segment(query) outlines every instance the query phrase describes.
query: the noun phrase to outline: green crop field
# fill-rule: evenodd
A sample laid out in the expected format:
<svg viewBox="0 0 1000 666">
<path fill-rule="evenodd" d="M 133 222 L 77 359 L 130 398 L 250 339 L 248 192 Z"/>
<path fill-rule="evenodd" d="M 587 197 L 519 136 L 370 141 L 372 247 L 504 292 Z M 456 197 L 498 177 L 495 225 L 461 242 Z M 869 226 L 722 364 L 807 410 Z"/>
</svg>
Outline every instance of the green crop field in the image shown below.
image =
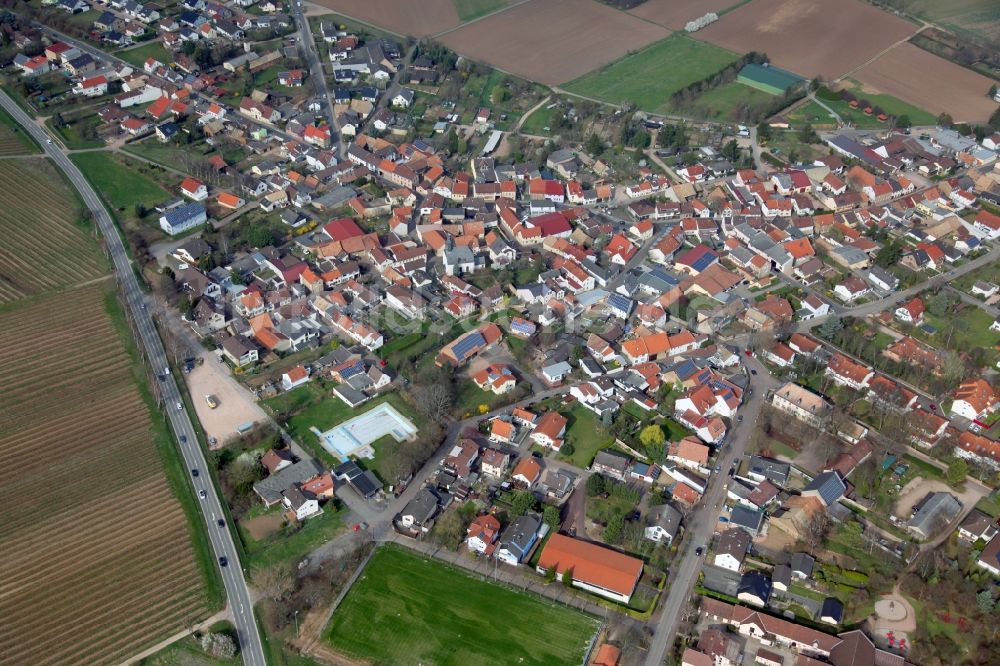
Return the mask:
<svg viewBox="0 0 1000 666">
<path fill-rule="evenodd" d="M 960 35 L 967 34 L 980 38 L 996 42 L 1000 41 L 1000 7 L 995 0 L 903 0 L 901 9 L 953 31 Z"/>
<path fill-rule="evenodd" d="M 434 664 L 438 666 L 476 664 L 579 664 L 598 626 L 597 620 L 577 611 L 504 587 L 491 584 L 457 569 L 396 547 L 386 546 L 375 554 L 334 615 L 326 633 L 327 641 L 338 651 L 373 664 Z"/>
<path fill-rule="evenodd" d="M 632 102 L 640 109 L 652 112 L 661 111 L 674 93 L 723 69 L 739 57 L 734 53 L 682 35 L 673 35 L 597 70 L 591 72 L 565 85 L 566 90 L 587 97 L 595 98 L 614 103 Z"/>
<path fill-rule="evenodd" d="M 473 20 L 500 9 L 504 7 L 508 4 L 506 0 L 452 0 L 460 19 L 464 22 Z"/>
</svg>

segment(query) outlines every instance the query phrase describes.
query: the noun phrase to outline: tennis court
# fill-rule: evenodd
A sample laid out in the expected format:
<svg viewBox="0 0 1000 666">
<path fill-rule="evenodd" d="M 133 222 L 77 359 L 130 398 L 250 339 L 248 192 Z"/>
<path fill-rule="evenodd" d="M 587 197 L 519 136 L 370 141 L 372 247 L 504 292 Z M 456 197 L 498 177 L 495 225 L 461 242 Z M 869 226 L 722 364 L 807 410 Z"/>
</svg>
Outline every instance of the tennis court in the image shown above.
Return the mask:
<svg viewBox="0 0 1000 666">
<path fill-rule="evenodd" d="M 323 432 L 315 428 L 311 429 L 319 438 L 322 445 L 332 454 L 345 461 L 351 456 L 373 459 L 375 455 L 372 443 L 387 435 L 391 436 L 398 442 L 414 438 L 418 432 L 416 426 L 388 403 L 383 403 L 368 411 Z"/>
</svg>

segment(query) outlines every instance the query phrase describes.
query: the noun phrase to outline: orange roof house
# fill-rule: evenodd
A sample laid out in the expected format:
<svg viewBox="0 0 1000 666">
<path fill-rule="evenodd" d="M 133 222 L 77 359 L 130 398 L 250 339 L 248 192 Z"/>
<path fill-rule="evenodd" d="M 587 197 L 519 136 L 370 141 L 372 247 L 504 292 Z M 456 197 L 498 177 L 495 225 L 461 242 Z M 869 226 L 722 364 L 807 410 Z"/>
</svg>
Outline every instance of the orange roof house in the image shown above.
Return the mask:
<svg viewBox="0 0 1000 666">
<path fill-rule="evenodd" d="M 569 575 L 573 585 L 607 598 L 627 604 L 642 574 L 643 561 L 606 547 L 560 534 L 553 534 L 545 545 L 538 562 L 537 569 L 540 573 L 553 569 L 559 576 Z"/>
<path fill-rule="evenodd" d="M 541 474 L 541 466 L 537 459 L 533 457 L 523 458 L 515 467 L 512 473 L 512 480 L 523 483 L 530 487 L 532 485 L 537 482 Z"/>
</svg>

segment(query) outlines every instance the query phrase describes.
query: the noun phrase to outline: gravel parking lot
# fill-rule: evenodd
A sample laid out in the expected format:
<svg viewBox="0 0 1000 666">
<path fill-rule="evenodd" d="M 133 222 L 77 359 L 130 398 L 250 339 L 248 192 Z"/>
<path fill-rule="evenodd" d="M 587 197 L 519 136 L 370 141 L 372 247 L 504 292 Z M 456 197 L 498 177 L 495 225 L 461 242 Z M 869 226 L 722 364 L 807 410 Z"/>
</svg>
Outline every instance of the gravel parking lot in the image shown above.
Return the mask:
<svg viewBox="0 0 1000 666">
<path fill-rule="evenodd" d="M 196 365 L 192 371 L 185 376 L 197 414 L 207 436 L 217 438 L 219 447 L 237 434 L 237 427 L 247 423 L 258 423 L 266 421 L 268 417 L 249 391 L 245 389 L 232 377 L 228 365 L 219 361 L 217 356 L 212 352 L 204 351 L 199 355 L 203 360 L 202 365 Z M 220 404 L 216 409 L 211 409 L 205 400 L 205 395 L 214 395 Z"/>
</svg>

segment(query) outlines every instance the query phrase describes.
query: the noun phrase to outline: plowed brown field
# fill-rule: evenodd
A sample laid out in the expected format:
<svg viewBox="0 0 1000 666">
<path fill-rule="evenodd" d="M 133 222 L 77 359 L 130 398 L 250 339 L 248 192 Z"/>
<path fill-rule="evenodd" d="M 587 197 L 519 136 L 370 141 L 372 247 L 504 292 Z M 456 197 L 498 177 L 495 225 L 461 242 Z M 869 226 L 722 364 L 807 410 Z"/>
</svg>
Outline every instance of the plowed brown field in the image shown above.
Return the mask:
<svg viewBox="0 0 1000 666">
<path fill-rule="evenodd" d="M 698 38 L 739 53 L 754 51 L 766 53 L 777 66 L 808 77 L 823 76 L 829 79 L 838 78 L 865 63 L 896 42 L 906 39 L 917 31 L 917 26 L 857 0 L 752 0 L 746 4 L 722 16 L 719 21 L 692 35 Z"/>
<path fill-rule="evenodd" d="M 441 41 L 459 54 L 487 63 L 499 69 L 539 82 L 554 85 L 569 81 L 655 41 L 665 38 L 670 33 L 666 29 L 591 0 L 530 0 L 504 12 L 467 25 L 442 37 Z"/>
<path fill-rule="evenodd" d="M 631 14 L 675 30 L 682 30 L 688 22 L 700 17 L 709 12 L 718 12 L 736 4 L 736 0 L 649 0 L 628 12 Z"/>
<path fill-rule="evenodd" d="M 315 4 L 345 15 L 400 34 L 418 37 L 430 36 L 460 25 L 461 21 L 452 0 L 309 0 Z"/>
<path fill-rule="evenodd" d="M 946 112 L 959 122 L 985 122 L 998 106 L 986 94 L 995 81 L 930 53 L 910 43 L 904 43 L 895 47 L 852 75 L 869 91 L 893 95 L 935 115 Z"/>
</svg>

